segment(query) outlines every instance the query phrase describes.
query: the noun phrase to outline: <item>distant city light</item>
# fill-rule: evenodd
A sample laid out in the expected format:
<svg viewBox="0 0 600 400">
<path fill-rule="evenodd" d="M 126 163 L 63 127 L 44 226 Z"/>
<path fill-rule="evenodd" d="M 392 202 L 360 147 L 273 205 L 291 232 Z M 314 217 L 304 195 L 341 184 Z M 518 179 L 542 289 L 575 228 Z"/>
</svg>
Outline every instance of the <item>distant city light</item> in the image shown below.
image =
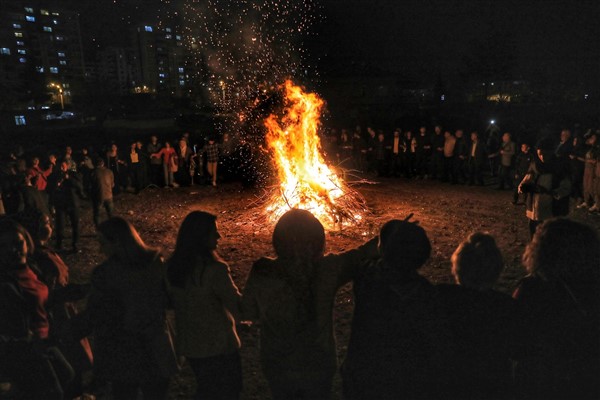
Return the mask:
<svg viewBox="0 0 600 400">
<path fill-rule="evenodd" d="M 26 125 L 26 121 L 25 116 L 21 115 L 16 115 L 15 117 L 14 115 L 15 123 L 17 126 L 21 126 Z"/>
</svg>

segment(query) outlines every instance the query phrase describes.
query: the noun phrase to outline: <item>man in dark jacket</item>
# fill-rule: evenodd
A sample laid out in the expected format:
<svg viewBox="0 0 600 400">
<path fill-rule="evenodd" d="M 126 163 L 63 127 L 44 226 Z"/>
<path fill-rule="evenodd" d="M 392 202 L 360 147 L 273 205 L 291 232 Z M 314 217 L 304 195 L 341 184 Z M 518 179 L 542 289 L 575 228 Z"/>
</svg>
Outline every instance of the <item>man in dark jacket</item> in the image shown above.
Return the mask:
<svg viewBox="0 0 600 400">
<path fill-rule="evenodd" d="M 512 205 L 518 205 L 519 196 L 518 187 L 521 182 L 527 173 L 533 160 L 533 155 L 530 149 L 530 145 L 527 143 L 523 143 L 521 146 L 521 150 L 517 156 L 516 155 L 513 188 L 513 196 Z M 526 199 L 528 193 L 524 193 L 524 198 Z"/>
<path fill-rule="evenodd" d="M 72 231 L 72 247 L 73 251 L 77 251 L 77 245 L 79 238 L 79 197 L 84 198 L 82 182 L 79 176 L 76 172 L 69 170 L 69 164 L 63 160 L 60 165 L 60 170 L 50 176 L 49 182 L 51 203 L 55 210 L 56 244 L 56 249 L 61 249 L 63 244 L 65 219 L 69 218 Z"/>
<path fill-rule="evenodd" d="M 482 175 L 482 171 L 485 161 L 485 148 L 483 143 L 479 139 L 479 135 L 477 131 L 471 132 L 471 144 L 468 156 L 469 181 L 469 185 L 477 184 L 483 186 L 484 184 Z"/>
<path fill-rule="evenodd" d="M 93 217 L 94 225 L 97 227 L 99 223 L 100 208 L 103 207 L 106 211 L 108 218 L 111 217 L 114 209 L 113 202 L 113 197 L 112 190 L 114 186 L 114 175 L 112 171 L 106 167 L 103 159 L 99 157 L 96 161 L 96 167 L 92 175 L 92 195 Z"/>
</svg>

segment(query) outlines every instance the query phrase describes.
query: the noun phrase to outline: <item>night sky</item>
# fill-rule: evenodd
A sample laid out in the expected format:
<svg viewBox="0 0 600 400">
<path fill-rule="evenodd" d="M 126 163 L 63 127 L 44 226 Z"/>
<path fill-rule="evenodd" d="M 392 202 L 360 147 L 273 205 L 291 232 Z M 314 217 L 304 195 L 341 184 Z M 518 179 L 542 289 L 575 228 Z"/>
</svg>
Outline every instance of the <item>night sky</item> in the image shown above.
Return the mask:
<svg viewBox="0 0 600 400">
<path fill-rule="evenodd" d="M 415 81 L 430 82 L 436 79 L 452 80 L 469 69 L 465 61 L 469 57 L 487 57 L 481 54 L 482 47 L 495 54 L 494 47 L 499 46 L 499 53 L 509 51 L 511 71 L 507 74 L 512 79 L 528 79 L 541 76 L 548 81 L 568 83 L 576 82 L 598 88 L 600 83 L 600 1 L 594 0 L 338 0 L 289 0 L 295 2 L 310 1 L 320 6 L 321 19 L 311 29 L 314 35 L 301 38 L 310 55 L 309 62 L 317 66 L 325 77 L 331 73 L 354 73 L 354 70 L 398 74 Z M 106 0 L 95 2 L 68 0 L 60 0 L 59 4 L 81 9 L 86 36 L 96 38 L 96 47 L 114 43 L 115 38 L 128 37 L 122 34 L 127 28 L 127 23 L 135 23 L 137 19 L 150 20 L 158 14 L 152 9 L 161 4 L 161 0 Z M 172 6 L 186 1 L 170 0 Z M 220 1 L 224 8 L 229 1 Z"/>
<path fill-rule="evenodd" d="M 463 67 L 464 55 L 491 36 L 499 42 L 514 45 L 514 78 L 527 78 L 542 71 L 548 79 L 575 80 L 598 84 L 600 72 L 600 1 L 538 0 L 411 0 L 405 1 L 383 0 L 323 0 L 326 20 L 319 28 L 322 46 L 314 46 L 313 53 L 329 59 L 332 64 L 338 64 L 334 60 L 366 62 L 388 71 L 405 72 L 409 77 L 424 78 L 440 75 L 449 79 Z"/>
</svg>

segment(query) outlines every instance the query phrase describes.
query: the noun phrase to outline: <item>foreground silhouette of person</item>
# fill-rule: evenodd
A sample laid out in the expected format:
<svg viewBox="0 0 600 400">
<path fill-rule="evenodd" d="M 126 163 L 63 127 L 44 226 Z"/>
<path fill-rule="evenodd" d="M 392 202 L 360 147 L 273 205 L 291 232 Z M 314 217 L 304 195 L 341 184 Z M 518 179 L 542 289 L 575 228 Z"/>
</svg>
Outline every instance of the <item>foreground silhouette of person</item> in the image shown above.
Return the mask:
<svg viewBox="0 0 600 400">
<path fill-rule="evenodd" d="M 440 303 L 448 319 L 448 325 L 452 339 L 450 348 L 452 353 L 446 373 L 450 384 L 446 391 L 448 398 L 467 399 L 504 399 L 512 397 L 512 362 L 510 358 L 511 345 L 513 338 L 514 302 L 510 296 L 493 290 L 504 267 L 503 257 L 493 237 L 486 233 L 477 232 L 468 236 L 457 248 L 451 258 L 453 275 L 457 285 L 438 285 Z"/>
<path fill-rule="evenodd" d="M 273 234 L 273 246 L 277 255 L 276 259 L 262 258 L 255 262 L 249 275 L 243 294 L 243 306 L 244 318 L 253 321 L 260 321 L 260 355 L 262 367 L 275 400 L 314 399 L 329 399 L 331 395 L 332 380 L 337 368 L 337 363 L 332 316 L 335 295 L 339 287 L 350 281 L 359 267 L 376 254 L 376 241 L 372 240 L 356 249 L 340 254 L 325 254 L 325 233 L 322 224 L 308 211 L 294 209 L 285 213 L 276 224 Z"/>
<path fill-rule="evenodd" d="M 177 370 L 175 354 L 165 328 L 167 294 L 164 282 L 166 271 L 159 251 L 146 245 L 132 225 L 121 217 L 113 217 L 98 225 L 100 248 L 106 259 L 92 271 L 92 289 L 86 310 L 94 335 L 94 376 L 100 382 L 112 382 L 112 394 L 114 399 L 136 399 L 140 389 L 144 399 L 166 399 L 169 379 Z"/>
<path fill-rule="evenodd" d="M 69 385 L 73 377 L 73 371 L 61 352 L 55 347 L 50 339 L 52 332 L 48 314 L 49 288 L 39 277 L 41 273 L 29 262 L 35 247 L 30 235 L 21 225 L 7 218 L 1 218 L 0 223 L 0 376 L 3 384 L 0 393 L 1 398 L 28 399 L 53 399 L 60 400 L 64 398 L 65 387 Z M 10 392 L 6 393 L 6 383 L 10 384 Z M 59 361 L 54 363 L 50 360 Z"/>
<path fill-rule="evenodd" d="M 391 399 L 414 398 L 426 399 L 439 397 L 443 386 L 441 381 L 444 371 L 442 362 L 446 359 L 446 330 L 439 308 L 435 287 L 417 272 L 429 258 L 431 250 L 430 242 L 423 228 L 406 220 L 391 220 L 381 227 L 379 238 L 380 258 L 364 267 L 354 280 L 355 307 L 348 353 L 342 369 L 344 399 Z"/>
<path fill-rule="evenodd" d="M 187 215 L 180 227 L 174 252 L 168 262 L 168 278 L 170 286 L 170 295 L 175 312 L 176 330 L 176 346 L 178 355 L 185 356 L 196 377 L 196 399 L 238 399 L 242 388 L 242 372 L 239 352 L 240 342 L 235 327 L 235 319 L 239 317 L 241 295 L 232 279 L 228 265 L 220 258 L 216 251 L 218 241 L 221 237 L 217 229 L 216 216 L 202 211 L 194 211 Z"/>
<path fill-rule="evenodd" d="M 518 387 L 518 399 L 600 399 L 600 278 L 600 242 L 597 232 L 592 228 L 580 223 L 566 219 L 553 219 L 542 223 L 537 229 L 523 256 L 523 263 L 529 275 L 523 279 L 513 295 L 516 300 L 518 331 L 516 375 Z"/>
<path fill-rule="evenodd" d="M 35 265 L 38 278 L 48 287 L 49 293 L 46 309 L 48 313 L 51 333 L 48 338 L 54 342 L 61 351 L 75 372 L 76 376 L 69 386 L 63 387 L 65 397 L 74 398 L 83 395 L 83 373 L 91 369 L 93 358 L 91 348 L 87 338 L 81 338 L 78 326 L 76 302 L 81 300 L 87 296 L 90 285 L 69 283 L 69 268 L 60 255 L 49 246 L 53 230 L 49 216 L 36 210 L 30 209 L 14 216 L 29 233 L 34 243 L 35 250 L 30 251 L 30 256 Z"/>
</svg>

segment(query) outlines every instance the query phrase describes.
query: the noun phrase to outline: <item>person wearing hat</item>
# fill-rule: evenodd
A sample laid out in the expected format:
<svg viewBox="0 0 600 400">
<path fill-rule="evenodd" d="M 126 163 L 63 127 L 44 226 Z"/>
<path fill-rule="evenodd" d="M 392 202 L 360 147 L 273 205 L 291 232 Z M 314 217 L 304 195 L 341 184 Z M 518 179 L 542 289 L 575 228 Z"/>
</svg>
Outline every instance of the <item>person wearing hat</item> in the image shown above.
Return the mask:
<svg viewBox="0 0 600 400">
<path fill-rule="evenodd" d="M 551 140 L 543 139 L 538 144 L 534 160 L 531 164 L 528 172 L 520 184 L 518 189 L 519 193 L 529 193 L 526 206 L 526 215 L 529 220 L 530 238 L 534 235 L 537 226 L 542 222 L 553 217 L 568 215 L 569 199 L 571 191 L 571 183 L 565 163 L 556 157 Z"/>
</svg>

